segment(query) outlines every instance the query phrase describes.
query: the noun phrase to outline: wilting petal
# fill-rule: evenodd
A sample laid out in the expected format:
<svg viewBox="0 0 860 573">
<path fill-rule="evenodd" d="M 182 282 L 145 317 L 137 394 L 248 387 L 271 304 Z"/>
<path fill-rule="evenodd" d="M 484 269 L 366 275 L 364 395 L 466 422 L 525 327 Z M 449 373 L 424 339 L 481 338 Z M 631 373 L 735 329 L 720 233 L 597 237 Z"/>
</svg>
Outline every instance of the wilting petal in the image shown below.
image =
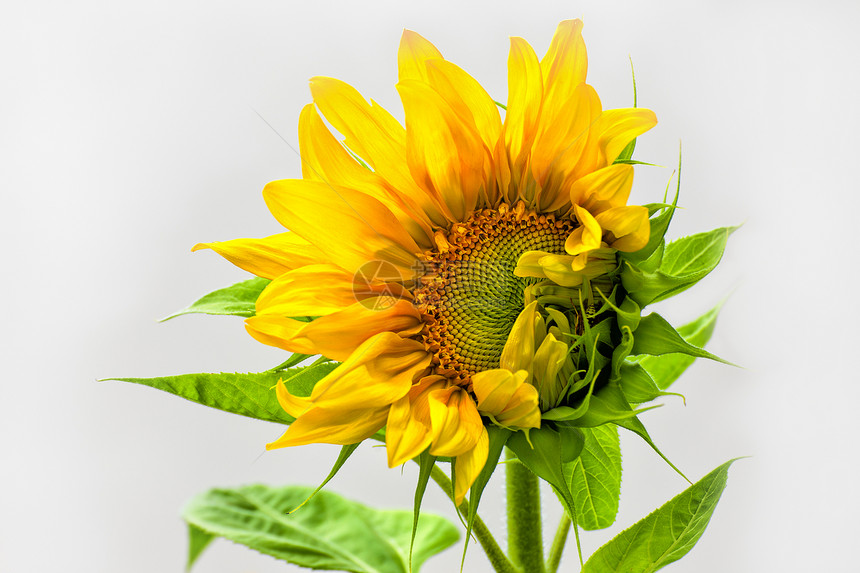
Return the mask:
<svg viewBox="0 0 860 573">
<path fill-rule="evenodd" d="M 377 200 L 362 193 L 344 188 L 336 188 L 323 182 L 300 180 L 281 180 L 268 183 L 263 192 L 264 198 L 271 212 L 279 222 L 316 246 L 327 255 L 330 261 L 349 272 L 355 272 L 368 262 L 379 260 L 389 262 L 391 271 L 379 279 L 398 281 L 407 279 L 413 272 L 419 247 L 390 211 Z"/>
<path fill-rule="evenodd" d="M 444 58 L 434 45 L 419 34 L 410 30 L 403 30 L 398 51 L 398 77 L 399 81 L 415 79 L 427 82 L 427 74 L 425 64 L 427 60 Z"/>
<path fill-rule="evenodd" d="M 611 209 L 597 215 L 596 220 L 608 234 L 606 242 L 615 249 L 626 252 L 635 252 L 646 246 L 650 236 L 650 222 L 648 218 L 648 209 L 643 206 L 625 206 Z"/>
<path fill-rule="evenodd" d="M 465 390 L 457 385 L 449 388 L 436 390 L 430 393 L 428 399 L 433 436 L 430 451 L 431 455 L 453 457 L 464 453 L 474 447 L 480 437 L 483 427 L 480 416 L 473 400 Z"/>
<path fill-rule="evenodd" d="M 319 354 L 335 360 L 345 360 L 363 343 L 377 334 L 387 332 L 409 337 L 419 333 L 424 325 L 419 312 L 409 300 L 399 300 L 385 309 L 374 308 L 374 299 L 366 299 L 360 302 L 356 302 L 344 309 L 309 322 L 305 322 L 278 315 L 260 314 L 246 319 L 246 328 L 251 335 L 261 342 L 294 352 L 314 355 Z"/>
<path fill-rule="evenodd" d="M 345 411 L 332 411 L 317 407 L 313 407 L 296 419 L 279 439 L 266 445 L 267 450 L 313 443 L 326 443 L 344 445 L 357 443 L 373 435 L 384 425 L 389 408 L 387 406 L 382 408 Z"/>
<path fill-rule="evenodd" d="M 521 370 L 514 372 L 503 368 L 485 371 L 475 374 L 472 378 L 472 388 L 478 400 L 478 407 L 479 411 L 492 416 L 498 423 L 511 428 L 531 428 L 540 426 L 540 415 L 538 392 L 534 386 L 525 380 L 530 377 L 529 371 Z"/>
<path fill-rule="evenodd" d="M 486 428 L 482 427 L 480 436 L 477 442 L 473 448 L 462 454 L 456 456 L 456 468 L 454 482 L 455 505 L 459 506 L 463 501 L 467 492 L 486 464 L 489 452 L 489 437 Z"/>
<path fill-rule="evenodd" d="M 389 467 L 394 467 L 402 464 L 423 452 L 430 444 L 432 437 L 428 398 L 429 394 L 436 390 L 445 388 L 447 384 L 442 376 L 427 376 L 413 386 L 409 393 L 391 406 L 386 427 L 386 445 Z"/>
<path fill-rule="evenodd" d="M 273 279 L 288 271 L 307 265 L 324 262 L 328 259 L 322 251 L 295 233 L 287 232 L 260 239 L 237 239 L 228 241 L 196 244 L 191 251 L 209 248 L 237 266 L 260 277 Z"/>
</svg>

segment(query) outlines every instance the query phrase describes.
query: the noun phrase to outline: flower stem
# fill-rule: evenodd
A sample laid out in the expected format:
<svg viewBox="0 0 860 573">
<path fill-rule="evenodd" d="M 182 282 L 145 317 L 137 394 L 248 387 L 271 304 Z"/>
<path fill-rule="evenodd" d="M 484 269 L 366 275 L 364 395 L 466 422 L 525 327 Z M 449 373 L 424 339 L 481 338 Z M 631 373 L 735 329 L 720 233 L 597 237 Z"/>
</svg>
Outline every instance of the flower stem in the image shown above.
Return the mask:
<svg viewBox="0 0 860 573">
<path fill-rule="evenodd" d="M 560 520 L 547 562 L 547 573 L 557 573 L 562 555 L 571 527 L 571 521 L 566 512 L 563 512 Z"/>
<path fill-rule="evenodd" d="M 474 521 L 472 531 L 487 555 L 492 566 L 497 573 L 519 573 L 501 549 L 486 525 L 480 517 L 476 515 Z M 452 501 L 454 500 L 452 482 L 440 467 L 434 466 L 431 472 L 431 477 L 441 488 Z M 469 510 L 469 502 L 465 500 L 457 509 L 464 518 L 468 520 Z"/>
<path fill-rule="evenodd" d="M 506 477 L 507 501 L 508 551 L 512 562 L 524 573 L 544 573 L 544 566 L 539 478 L 517 460 L 513 452 L 507 449 Z"/>
</svg>

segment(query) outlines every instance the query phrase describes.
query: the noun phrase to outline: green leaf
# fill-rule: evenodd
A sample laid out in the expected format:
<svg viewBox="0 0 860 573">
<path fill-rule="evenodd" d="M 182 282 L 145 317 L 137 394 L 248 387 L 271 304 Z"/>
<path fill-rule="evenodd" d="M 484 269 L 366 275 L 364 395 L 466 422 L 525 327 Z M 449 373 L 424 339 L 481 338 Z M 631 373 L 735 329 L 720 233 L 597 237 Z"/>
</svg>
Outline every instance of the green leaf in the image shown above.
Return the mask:
<svg viewBox="0 0 860 573">
<path fill-rule="evenodd" d="M 592 428 L 581 429 L 585 437 L 582 453 L 572 462 L 564 464 L 564 470 L 577 512 L 577 524 L 586 530 L 595 530 L 608 527 L 614 523 L 618 511 L 622 469 L 618 431 L 616 427 L 608 424 Z"/>
<path fill-rule="evenodd" d="M 664 300 L 685 291 L 710 273 L 719 263 L 723 255 L 728 238 L 737 227 L 722 227 L 706 233 L 701 233 L 673 241 L 666 246 L 658 270 L 651 272 L 629 264 L 623 266 L 621 273 L 622 284 L 632 298 L 642 306 Z"/>
<path fill-rule="evenodd" d="M 197 527 L 188 522 L 188 534 L 189 538 L 188 555 L 186 570 L 189 571 L 198 558 L 215 537 L 215 536 Z"/>
<path fill-rule="evenodd" d="M 270 279 L 260 278 L 253 278 L 215 291 L 204 296 L 186 308 L 162 319 L 164 321 L 186 314 L 201 313 L 213 315 L 230 315 L 246 317 L 255 316 L 255 303 L 260 294 L 269 283 Z"/>
<path fill-rule="evenodd" d="M 674 353 L 660 356 L 644 355 L 636 358 L 636 362 L 646 370 L 659 388 L 664 390 L 671 386 L 694 361 L 695 357 L 686 354 Z M 699 318 L 677 329 L 678 334 L 688 343 L 697 347 L 704 347 L 711 337 L 715 327 L 717 318 L 722 307 L 723 301 Z"/>
<path fill-rule="evenodd" d="M 308 497 L 313 488 L 295 486 L 278 488 L 261 485 L 252 485 L 234 489 L 214 489 L 195 497 L 184 509 L 183 516 L 188 523 L 213 535 L 225 538 L 276 558 L 307 568 L 362 573 L 408 573 L 412 510 L 375 510 L 327 491 L 320 492 L 301 510 L 291 514 L 286 512 Z M 438 516 L 423 514 L 420 519 L 413 555 L 414 572 L 430 557 L 451 546 L 460 537 L 457 528 L 447 520 Z"/>
<path fill-rule="evenodd" d="M 309 502 L 334 477 L 359 446 L 361 442 L 353 444 L 343 445 L 335 462 L 329 473 L 316 489 L 314 489 L 310 496 L 306 499 L 298 506 L 288 512 L 291 513 L 297 511 Z"/>
<path fill-rule="evenodd" d="M 634 342 L 631 355 L 648 354 L 657 356 L 674 353 L 682 353 L 694 357 L 706 358 L 734 366 L 733 364 L 689 343 L 662 317 L 656 313 L 651 313 L 643 318 L 634 334 Z"/>
<path fill-rule="evenodd" d="M 595 552 L 585 565 L 581 573 L 651 573 L 681 558 L 689 552 L 704 532 L 726 485 L 728 470 L 734 459 L 722 465 L 648 516 L 617 536 Z"/>
<path fill-rule="evenodd" d="M 116 378 L 104 379 L 129 382 L 144 385 L 164 391 L 203 405 L 245 416 L 272 422 L 290 423 L 295 420 L 282 409 L 278 402 L 274 389 L 279 379 L 283 380 L 288 390 L 297 396 L 309 396 L 315 384 L 340 364 L 335 362 L 326 362 L 284 371 L 257 373 L 203 373 L 151 378 Z"/>
</svg>

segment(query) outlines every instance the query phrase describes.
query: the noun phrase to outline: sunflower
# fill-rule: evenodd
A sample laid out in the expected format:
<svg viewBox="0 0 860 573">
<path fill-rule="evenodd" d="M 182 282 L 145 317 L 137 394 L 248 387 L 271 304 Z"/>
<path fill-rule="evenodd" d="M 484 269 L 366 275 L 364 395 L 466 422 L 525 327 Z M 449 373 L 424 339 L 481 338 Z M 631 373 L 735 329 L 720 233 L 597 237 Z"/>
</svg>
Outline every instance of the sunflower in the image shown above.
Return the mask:
<svg viewBox="0 0 860 573">
<path fill-rule="evenodd" d="M 603 110 L 597 93 L 586 81 L 587 58 L 579 19 L 560 22 L 546 55 L 540 60 L 525 39 L 512 38 L 508 59 L 508 105 L 497 104 L 478 82 L 415 32 L 404 31 L 398 53 L 398 91 L 405 111 L 405 125 L 343 81 L 319 76 L 310 81 L 313 102 L 302 110 L 298 127 L 303 178 L 270 182 L 262 192 L 270 212 L 289 231 L 269 237 L 202 244 L 255 275 L 272 280 L 256 302 L 256 315 L 245 320 L 248 332 L 259 341 L 295 353 L 324 356 L 341 364 L 316 384 L 310 396 L 293 396 L 281 382 L 276 389 L 280 404 L 296 420 L 269 449 L 313 443 L 355 444 L 384 429 L 389 466 L 398 466 L 424 452 L 456 460 L 455 493 L 458 504 L 488 459 L 488 424 L 516 431 L 541 427 L 542 414 L 588 383 L 572 350 L 577 336 L 594 321 L 585 304 L 610 287 L 618 252 L 636 252 L 649 242 L 649 209 L 627 205 L 633 179 L 633 165 L 615 160 L 635 138 L 657 124 L 653 111 L 639 108 Z M 340 142 L 322 119 L 345 137 Z"/>
</svg>

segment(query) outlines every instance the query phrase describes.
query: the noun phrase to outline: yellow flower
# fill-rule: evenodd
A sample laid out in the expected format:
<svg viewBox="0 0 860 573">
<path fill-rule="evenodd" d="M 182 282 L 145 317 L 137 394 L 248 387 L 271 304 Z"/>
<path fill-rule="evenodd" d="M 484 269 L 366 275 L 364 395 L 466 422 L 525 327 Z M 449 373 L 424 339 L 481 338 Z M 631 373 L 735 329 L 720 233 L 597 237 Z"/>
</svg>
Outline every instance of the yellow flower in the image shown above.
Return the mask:
<svg viewBox="0 0 860 573">
<path fill-rule="evenodd" d="M 359 442 L 385 426 L 389 465 L 399 465 L 428 449 L 432 455 L 456 458 L 455 492 L 458 503 L 484 465 L 488 454 L 487 422 L 515 429 L 540 427 L 541 410 L 557 398 L 568 344 L 558 326 L 568 321 L 563 312 L 553 319 L 538 298 L 525 312 L 527 289 L 576 288 L 615 269 L 615 252 L 642 249 L 649 237 L 647 208 L 627 205 L 634 168 L 613 162 L 629 142 L 656 124 L 654 113 L 642 108 L 603 110 L 595 90 L 586 83 L 587 59 L 579 19 L 560 23 L 546 55 L 540 60 L 525 40 L 512 37 L 508 65 L 508 98 L 504 119 L 495 101 L 469 74 L 446 60 L 433 45 L 415 32 L 404 31 L 398 54 L 398 90 L 405 113 L 405 125 L 342 81 L 320 77 L 311 79 L 312 102 L 301 111 L 299 131 L 303 179 L 274 181 L 262 191 L 272 215 L 290 231 L 269 237 L 202 244 L 249 272 L 273 280 L 257 301 L 256 315 L 246 320 L 247 331 L 259 341 L 293 352 L 318 354 L 343 362 L 305 397 L 292 396 L 282 383 L 277 388 L 278 401 L 296 420 L 270 448 L 321 442 L 348 444 Z M 341 143 L 329 130 L 321 116 L 345 138 Z"/>
</svg>

